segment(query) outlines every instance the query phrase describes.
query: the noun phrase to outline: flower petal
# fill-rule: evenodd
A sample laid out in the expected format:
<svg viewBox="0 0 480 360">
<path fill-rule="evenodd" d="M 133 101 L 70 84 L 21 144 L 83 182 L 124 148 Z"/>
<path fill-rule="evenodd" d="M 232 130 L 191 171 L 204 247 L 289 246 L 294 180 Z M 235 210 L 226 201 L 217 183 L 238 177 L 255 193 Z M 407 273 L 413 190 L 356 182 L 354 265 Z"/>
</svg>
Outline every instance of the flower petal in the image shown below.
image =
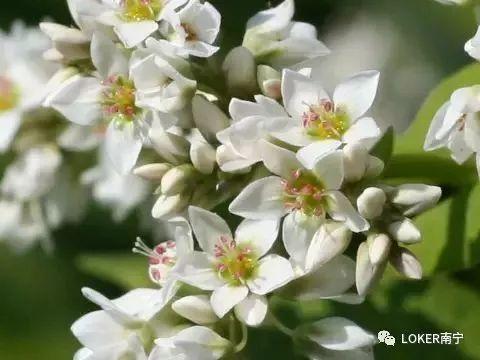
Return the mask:
<svg viewBox="0 0 480 360">
<path fill-rule="evenodd" d="M 138 134 L 136 134 L 136 130 L 134 124 L 128 123 L 119 126 L 112 120 L 106 130 L 105 140 L 106 152 L 116 171 L 123 175 L 129 173 L 136 163 L 142 147 L 142 141 Z"/>
<path fill-rule="evenodd" d="M 360 232 L 365 231 L 369 229 L 369 223 L 363 218 L 359 215 L 350 202 L 341 192 L 337 191 L 329 191 L 328 194 L 329 199 L 328 203 L 328 207 L 327 211 L 334 220 L 339 221 L 344 221 L 349 228 L 354 232 Z"/>
<path fill-rule="evenodd" d="M 261 156 L 265 166 L 269 170 L 274 174 L 286 179 L 290 178 L 295 171 L 302 167 L 300 163 L 297 159 L 295 153 L 291 151 L 278 146 L 271 143 L 267 141 L 261 141 L 260 146 Z"/>
<path fill-rule="evenodd" d="M 99 72 L 103 79 L 106 79 L 112 75 L 128 74 L 128 57 L 123 53 L 121 49 L 114 44 L 106 35 L 100 32 L 94 32 L 91 42 L 91 56 L 93 64 Z"/>
<path fill-rule="evenodd" d="M 183 282 L 191 285 L 203 290 L 213 290 L 224 285 L 224 283 L 218 276 L 211 261 L 206 253 L 196 251 L 185 256 L 177 262 L 177 264 L 171 273 L 173 275 Z"/>
<path fill-rule="evenodd" d="M 280 256 L 272 254 L 265 257 L 260 260 L 254 278 L 247 281 L 247 285 L 252 292 L 259 295 L 264 295 L 273 291 L 285 285 L 294 278 L 294 273 L 290 262 L 286 259 Z"/>
<path fill-rule="evenodd" d="M 235 239 L 238 244 L 245 244 L 252 247 L 255 255 L 259 257 L 263 256 L 272 246 L 278 236 L 280 222 L 278 219 L 274 220 L 256 220 L 244 219 L 236 229 Z"/>
<path fill-rule="evenodd" d="M 355 75 L 338 85 L 334 93 L 333 100 L 336 106 L 340 107 L 348 113 L 351 120 L 353 121 L 359 118 L 366 113 L 373 103 L 377 92 L 380 74 L 378 71 L 364 71 Z"/>
<path fill-rule="evenodd" d="M 321 158 L 317 161 L 312 169 L 314 173 L 320 180 L 327 190 L 336 190 L 341 188 L 344 178 L 344 172 L 343 153 L 341 150 L 337 150 L 330 153 Z"/>
<path fill-rule="evenodd" d="M 232 202 L 229 207 L 229 211 L 234 214 L 250 219 L 258 220 L 269 219 L 280 219 L 286 212 L 282 198 L 283 189 L 281 179 L 275 176 L 271 176 L 256 181 L 248 185 Z"/>
<path fill-rule="evenodd" d="M 202 325 L 206 325 L 215 323 L 218 319 L 213 310 L 211 306 L 209 297 L 206 295 L 194 295 L 184 297 L 172 303 L 172 310 L 181 316 L 197 324 Z"/>
<path fill-rule="evenodd" d="M 223 237 L 230 239 L 233 239 L 232 234 L 228 225 L 221 217 L 216 214 L 198 207 L 190 206 L 188 210 L 192 228 L 196 236 L 196 238 L 201 248 L 210 255 L 215 255 L 215 246 L 219 240 Z"/>
<path fill-rule="evenodd" d="M 363 118 L 358 120 L 354 123 L 351 126 L 343 136 L 343 141 L 346 143 L 350 143 L 361 142 L 362 140 L 379 138 L 381 135 L 381 131 L 378 125 L 373 118 Z"/>
<path fill-rule="evenodd" d="M 267 299 L 263 296 L 258 295 L 254 294 L 250 294 L 247 298 L 235 306 L 234 310 L 235 314 L 239 320 L 249 326 L 255 327 L 261 325 L 267 313 L 268 309 L 268 303 Z"/>
<path fill-rule="evenodd" d="M 113 28 L 115 32 L 124 45 L 128 48 L 132 48 L 138 45 L 146 39 L 150 35 L 158 29 L 158 24 L 154 21 L 141 21 L 137 22 L 120 23 Z"/>
<path fill-rule="evenodd" d="M 297 153 L 297 158 L 305 168 L 309 169 L 313 169 L 316 163 L 323 157 L 331 153 L 339 148 L 342 144 L 340 141 L 331 139 L 333 140 L 327 140 L 315 142 L 300 149 Z"/>
<path fill-rule="evenodd" d="M 21 124 L 22 116 L 20 112 L 13 110 L 15 111 L 4 112 L 0 112 L 0 123 L 2 124 L 2 128 L 0 132 L 0 152 L 3 152 L 7 150 L 11 143 Z"/>
<path fill-rule="evenodd" d="M 246 298 L 249 292 L 248 288 L 245 286 L 234 286 L 227 284 L 214 290 L 211 296 L 210 302 L 215 313 L 219 318 L 223 318 L 225 314 L 229 312 L 232 308 Z"/>
</svg>

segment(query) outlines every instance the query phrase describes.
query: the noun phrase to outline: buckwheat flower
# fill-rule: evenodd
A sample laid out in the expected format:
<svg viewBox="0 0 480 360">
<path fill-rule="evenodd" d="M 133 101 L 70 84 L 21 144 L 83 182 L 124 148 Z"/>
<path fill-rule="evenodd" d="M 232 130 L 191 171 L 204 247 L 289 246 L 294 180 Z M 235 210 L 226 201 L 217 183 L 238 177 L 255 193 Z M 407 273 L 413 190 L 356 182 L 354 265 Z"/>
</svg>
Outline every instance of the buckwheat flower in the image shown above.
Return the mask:
<svg viewBox="0 0 480 360">
<path fill-rule="evenodd" d="M 331 99 L 320 84 L 319 80 L 291 70 L 284 70 L 282 82 L 282 94 L 285 107 L 292 118 L 291 122 L 280 139 L 294 145 L 303 147 L 299 152 L 300 157 L 314 159 L 318 158 L 329 152 L 338 148 L 343 144 L 356 143 L 377 138 L 382 134 L 374 119 L 364 116 L 371 106 L 375 98 L 380 74 L 376 71 L 367 71 L 356 74 L 338 85 Z"/>
<path fill-rule="evenodd" d="M 271 139 L 274 132 L 282 129 L 282 125 L 286 125 L 289 122 L 288 115 L 280 104 L 274 100 L 262 95 L 255 95 L 256 102 L 252 102 L 236 99 L 232 100 L 229 107 L 230 114 L 233 120 L 231 126 L 217 133 L 217 137 L 221 144 L 217 149 L 217 161 L 222 171 L 228 172 L 232 172 L 244 170 L 257 163 L 262 161 L 260 148 L 262 139 L 267 140 Z"/>
<path fill-rule="evenodd" d="M 247 186 L 229 206 L 230 212 L 248 219 L 279 219 L 290 213 L 297 213 L 310 217 L 316 217 L 323 220 L 328 214 L 335 221 L 343 222 L 352 232 L 362 232 L 369 228 L 368 222 L 358 214 L 348 199 L 340 190 L 344 179 L 343 156 L 341 151 L 334 151 L 314 162 L 297 159 L 295 153 L 263 141 L 262 157 L 264 164 L 275 176 L 271 176 L 257 180 Z M 311 167 L 310 163 L 315 163 Z"/>
<path fill-rule="evenodd" d="M 259 63 L 271 65 L 276 68 L 281 68 L 290 66 L 312 58 L 326 55 L 330 52 L 322 42 L 317 39 L 317 32 L 314 26 L 308 23 L 291 21 L 294 15 L 295 6 L 293 0 L 286 0 L 276 7 L 266 10 L 260 12 L 247 21 L 247 30 L 244 37 L 243 46 L 249 49 L 255 56 Z"/>
<path fill-rule="evenodd" d="M 86 6 L 90 1 L 86 4 L 82 4 L 83 0 L 72 0 L 80 17 L 95 19 L 98 23 L 113 27 L 114 32 L 127 48 L 132 48 L 140 44 L 148 37 L 159 29 L 159 22 L 163 20 L 168 13 L 185 4 L 187 0 L 98 0 L 91 11 L 92 7 Z"/>
<path fill-rule="evenodd" d="M 160 28 L 161 32 L 168 42 L 179 48 L 182 55 L 185 56 L 191 55 L 199 57 L 210 57 L 220 49 L 216 46 L 212 45 L 215 41 L 219 33 L 221 21 L 221 14 L 208 2 L 203 3 L 198 0 L 189 0 L 185 6 L 176 12 L 170 12 L 165 15 L 165 21 Z"/>
<path fill-rule="evenodd" d="M 71 330 L 83 346 L 93 353 L 93 358 L 116 359 L 140 352 L 152 347 L 154 338 L 173 335 L 180 330 L 181 318 L 172 316 L 168 307 L 163 304 L 152 301 L 157 295 L 160 290 L 148 289 L 135 289 L 114 300 L 110 300 L 101 294 L 89 288 L 83 288 L 82 292 L 85 297 L 102 308 L 102 310 L 90 312 L 79 319 L 72 325 Z"/>
<path fill-rule="evenodd" d="M 465 45 L 465 51 L 472 57 L 477 60 L 480 60 L 480 26 L 473 38 L 467 41 Z"/>
<path fill-rule="evenodd" d="M 121 175 L 114 169 L 107 157 L 104 145 L 99 152 L 99 161 L 98 165 L 85 171 L 81 176 L 81 181 L 83 185 L 91 186 L 94 199 L 103 205 L 112 209 L 112 217 L 117 222 L 123 221 L 133 209 L 140 205 L 148 196 L 150 191 L 147 183 L 143 180 L 131 174 Z"/>
<path fill-rule="evenodd" d="M 445 147 L 450 150 L 452 159 L 461 164 L 468 160 L 473 153 L 477 153 L 477 168 L 480 163 L 478 152 L 480 149 L 480 129 L 477 117 L 480 110 L 480 105 L 479 96 L 480 86 L 471 86 L 473 87 L 462 88 L 455 91 L 448 102 L 444 104 L 434 116 L 425 140 L 424 149 L 430 151 L 440 148 Z"/>
<path fill-rule="evenodd" d="M 202 326 L 195 326 L 184 329 L 170 338 L 160 338 L 155 340 L 156 346 L 151 355 L 152 360 L 174 359 L 197 360 L 214 360 L 222 358 L 232 346 L 230 341 L 222 337 L 210 328 Z"/>
<path fill-rule="evenodd" d="M 48 39 L 37 29 L 29 29 L 20 23 L 15 23 L 9 35 L 0 31 L 0 121 L 2 125 L 0 132 L 0 152 L 6 151 L 10 145 L 21 124 L 23 116 L 40 105 L 45 95 L 45 88 L 56 67 L 40 59 L 41 53 L 48 48 Z"/>
<path fill-rule="evenodd" d="M 293 279 L 294 273 L 289 261 L 281 256 L 267 253 L 278 236 L 279 220 L 268 220 L 258 221 L 244 220 L 239 226 L 233 236 L 226 222 L 217 215 L 203 209 L 191 206 L 189 210 L 190 221 L 202 252 L 196 251 L 179 263 L 175 273 L 181 281 L 204 290 L 213 291 L 210 300 L 213 310 L 220 319 L 234 307 L 238 319 L 252 327 L 261 324 L 267 312 L 268 305 L 265 295 L 283 286 Z"/>
</svg>

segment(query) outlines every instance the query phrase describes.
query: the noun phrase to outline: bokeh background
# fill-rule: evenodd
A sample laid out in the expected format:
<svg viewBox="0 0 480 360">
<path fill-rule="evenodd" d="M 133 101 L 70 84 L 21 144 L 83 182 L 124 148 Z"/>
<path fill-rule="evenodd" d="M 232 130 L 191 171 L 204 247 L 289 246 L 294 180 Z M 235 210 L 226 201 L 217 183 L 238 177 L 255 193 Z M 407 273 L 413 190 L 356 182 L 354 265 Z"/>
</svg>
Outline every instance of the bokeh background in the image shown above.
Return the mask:
<svg viewBox="0 0 480 360">
<path fill-rule="evenodd" d="M 402 131 L 406 128 L 430 90 L 445 76 L 471 61 L 463 51 L 463 43 L 475 33 L 476 22 L 472 9 L 443 6 L 431 0 L 297 0 L 297 20 L 308 21 L 318 26 L 320 37 L 333 51 L 332 57 L 325 59 L 324 73 L 325 83 L 332 83 L 352 72 L 364 69 L 378 69 L 382 71 L 382 89 L 375 109 L 376 117 Z M 24 254 L 14 254 L 0 243 L 0 360 L 45 360 L 70 359 L 79 345 L 69 331 L 70 323 L 94 307 L 81 297 L 80 289 L 83 285 L 93 287 L 112 297 L 120 295 L 124 291 L 119 285 L 128 285 L 136 275 L 128 273 L 129 261 L 96 264 L 95 256 L 102 257 L 105 252 L 127 254 L 140 228 L 135 213 L 124 225 L 113 224 L 107 210 L 92 207 L 87 220 L 83 226 L 64 228 L 54 234 L 57 246 L 53 254 L 47 255 L 40 249 L 31 250 Z M 480 359 L 480 267 L 459 272 L 443 274 L 418 282 L 397 281 L 384 282 L 366 303 L 359 306 L 323 305 L 315 303 L 296 306 L 279 300 L 277 305 L 287 322 L 296 322 L 298 318 L 315 319 L 331 311 L 352 319 L 373 332 L 386 329 L 398 338 L 401 333 L 424 333 L 461 332 L 465 338 L 459 346 L 409 345 L 398 344 L 392 349 L 380 343 L 375 350 L 377 359 Z M 17 0 L 0 2 L 0 28 L 7 31 L 13 22 L 19 19 L 32 26 L 45 18 L 71 25 L 65 0 Z M 267 4 L 264 0 L 210 0 L 223 14 L 223 30 L 222 41 L 226 48 L 240 44 L 246 19 Z M 253 331 L 249 351 L 254 359 L 294 359 L 289 340 L 280 335 L 260 336 Z M 93 267 L 96 273 L 117 273 L 116 281 L 101 280 L 91 275 Z M 85 261 L 85 254 L 94 255 L 93 259 Z M 138 259 L 142 265 L 147 259 Z"/>
</svg>

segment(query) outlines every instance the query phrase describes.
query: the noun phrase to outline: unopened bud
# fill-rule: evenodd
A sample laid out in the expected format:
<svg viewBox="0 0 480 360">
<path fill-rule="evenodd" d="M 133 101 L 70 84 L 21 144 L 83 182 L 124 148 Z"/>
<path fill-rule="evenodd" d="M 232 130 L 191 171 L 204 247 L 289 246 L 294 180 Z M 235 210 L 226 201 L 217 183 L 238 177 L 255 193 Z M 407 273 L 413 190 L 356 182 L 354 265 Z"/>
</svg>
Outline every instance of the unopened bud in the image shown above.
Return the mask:
<svg viewBox="0 0 480 360">
<path fill-rule="evenodd" d="M 380 159 L 374 156 L 368 156 L 367 165 L 365 172 L 364 177 L 370 178 L 374 178 L 379 176 L 384 170 L 385 165 L 383 161 Z"/>
<path fill-rule="evenodd" d="M 189 144 L 185 137 L 180 135 L 174 134 L 170 132 L 165 131 L 161 126 L 155 126 L 150 129 L 149 133 L 149 137 L 154 148 L 158 153 L 158 154 L 164 158 L 168 161 L 174 163 L 178 163 L 180 160 L 188 158 L 188 152 Z"/>
<path fill-rule="evenodd" d="M 192 107 L 194 122 L 201 133 L 206 140 L 212 143 L 216 141 L 216 134 L 220 131 L 229 126 L 229 118 L 214 104 L 201 95 L 195 95 L 192 101 Z"/>
<path fill-rule="evenodd" d="M 366 219 L 370 220 L 378 217 L 382 214 L 385 203 L 387 198 L 385 192 L 381 189 L 374 187 L 369 187 L 364 190 L 357 200 L 357 207 L 360 214 L 362 216 Z"/>
<path fill-rule="evenodd" d="M 391 202 L 402 211 L 405 216 L 414 216 L 434 206 L 440 199 L 442 192 L 440 187 L 421 184 L 405 184 L 397 187 L 391 196 Z"/>
<path fill-rule="evenodd" d="M 153 163 L 138 167 L 133 171 L 134 175 L 138 176 L 146 180 L 153 181 L 161 181 L 162 177 L 172 168 L 172 165 L 165 163 Z"/>
<path fill-rule="evenodd" d="M 214 148 L 209 144 L 205 142 L 198 141 L 194 141 L 191 145 L 190 152 L 190 156 L 192 163 L 197 170 L 203 174 L 211 174 L 214 169 L 216 161 L 216 152 Z"/>
<path fill-rule="evenodd" d="M 281 92 L 281 76 L 280 72 L 269 66 L 265 65 L 259 65 L 257 69 L 257 78 L 258 84 L 261 90 L 264 95 L 274 99 L 280 99 L 282 95 Z"/>
<path fill-rule="evenodd" d="M 366 168 L 369 155 L 367 149 L 363 146 L 357 143 L 352 144 L 348 144 L 343 148 L 344 162 L 344 171 L 345 181 L 350 182 L 354 182 L 358 181 L 362 179 L 365 173 Z"/>
<path fill-rule="evenodd" d="M 394 222 L 389 225 L 388 230 L 391 235 L 396 241 L 401 242 L 407 244 L 412 244 L 417 243 L 421 241 L 421 232 L 410 219 L 406 218 L 402 220 Z"/>
<path fill-rule="evenodd" d="M 352 235 L 352 233 L 344 223 L 332 221 L 328 221 L 323 224 L 315 234 L 306 256 L 306 270 L 310 270 L 326 263 L 338 255 L 344 252 L 350 243 Z"/>
<path fill-rule="evenodd" d="M 227 80 L 227 84 L 230 94 L 237 97 L 244 97 L 255 93 L 257 89 L 256 68 L 256 62 L 253 55 L 247 48 L 241 46 L 232 49 L 226 57 L 222 67 Z"/>
<path fill-rule="evenodd" d="M 188 197 L 186 197 L 182 194 L 175 194 L 177 195 L 169 196 L 161 195 L 156 202 L 152 210 L 152 216 L 157 219 L 170 217 L 175 215 L 182 211 L 186 207 L 187 203 Z"/>
<path fill-rule="evenodd" d="M 189 164 L 185 164 L 173 168 L 166 172 L 163 177 L 161 181 L 161 190 L 162 194 L 168 195 L 172 195 L 180 193 L 188 187 L 192 178 L 195 174 L 195 169 Z"/>
<path fill-rule="evenodd" d="M 209 297 L 206 295 L 198 295 L 194 296 L 187 296 L 180 299 L 172 303 L 172 310 L 184 318 L 189 320 L 197 324 L 202 325 L 206 325 L 215 323 L 218 319 L 213 310 L 211 306 Z"/>
<path fill-rule="evenodd" d="M 383 262 L 387 259 L 390 252 L 391 247 L 392 243 L 389 237 L 385 234 L 373 234 L 368 237 L 367 241 L 369 246 L 369 255 L 371 263 L 375 265 L 379 264 Z"/>
<path fill-rule="evenodd" d="M 384 271 L 387 262 L 381 263 L 376 265 L 371 262 L 369 252 L 369 247 L 367 242 L 362 242 L 358 248 L 356 262 L 356 285 L 359 296 L 365 296 L 377 283 L 380 279 Z"/>
<path fill-rule="evenodd" d="M 395 269 L 400 273 L 411 279 L 422 279 L 422 268 L 420 263 L 416 257 L 412 252 L 405 248 L 399 247 L 393 251 L 390 257 L 390 262 Z"/>
</svg>

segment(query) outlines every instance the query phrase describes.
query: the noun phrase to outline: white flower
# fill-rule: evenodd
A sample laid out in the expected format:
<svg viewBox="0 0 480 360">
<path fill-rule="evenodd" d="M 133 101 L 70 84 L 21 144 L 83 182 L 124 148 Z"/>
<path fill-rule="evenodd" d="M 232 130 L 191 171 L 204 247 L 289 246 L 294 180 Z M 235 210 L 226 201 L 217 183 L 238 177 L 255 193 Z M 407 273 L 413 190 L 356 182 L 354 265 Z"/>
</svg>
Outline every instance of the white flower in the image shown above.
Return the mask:
<svg viewBox="0 0 480 360">
<path fill-rule="evenodd" d="M 480 26 L 479 26 L 476 33 L 473 38 L 467 41 L 465 45 L 465 50 L 469 55 L 475 59 L 480 61 Z"/>
<path fill-rule="evenodd" d="M 148 183 L 132 174 L 120 175 L 115 171 L 105 153 L 105 148 L 101 147 L 99 153 L 99 163 L 96 167 L 89 169 L 82 174 L 81 181 L 84 185 L 92 186 L 93 192 L 93 197 L 100 203 L 112 209 L 112 216 L 115 221 L 119 222 L 123 220 L 128 216 L 129 212 L 146 200 L 150 192 Z"/>
<path fill-rule="evenodd" d="M 208 2 L 202 3 L 198 0 L 190 0 L 187 4 L 177 12 L 169 12 L 165 17 L 165 26 L 161 26 L 161 32 L 169 42 L 180 49 L 180 53 L 184 56 L 192 55 L 199 57 L 209 57 L 218 51 L 218 47 L 212 45 L 215 41 L 220 30 L 221 16 L 219 12 Z"/>
<path fill-rule="evenodd" d="M 305 159 L 309 158 L 314 160 L 339 147 L 344 143 L 356 143 L 377 138 L 382 134 L 376 122 L 371 118 L 363 116 L 371 107 L 376 95 L 380 73 L 376 71 L 367 71 L 358 73 L 337 86 L 331 99 L 320 84 L 319 80 L 291 70 L 284 70 L 282 82 L 282 92 L 283 100 L 286 110 L 292 117 L 290 125 L 281 136 L 276 135 L 282 140 L 293 145 L 305 147 L 299 151 L 299 156 Z"/>
<path fill-rule="evenodd" d="M 262 11 L 257 14 L 250 19 L 247 24 L 247 30 L 243 42 L 243 46 L 249 49 L 255 56 L 258 62 L 268 64 L 277 68 L 281 68 L 293 65 L 308 59 L 320 56 L 327 55 L 329 51 L 324 44 L 317 39 L 317 31 L 313 25 L 306 23 L 292 21 L 294 13 L 294 0 L 286 0 L 274 8 Z"/>
<path fill-rule="evenodd" d="M 151 360 L 177 359 L 192 360 L 213 360 L 220 359 L 232 345 L 229 340 L 225 339 L 209 328 L 202 326 L 194 326 L 183 330 L 169 338 L 160 338 L 155 340 L 156 346 L 152 352 L 151 356 Z"/>
<path fill-rule="evenodd" d="M 91 359 L 118 359 L 133 353 L 135 356 L 144 355 L 144 346 L 152 346 L 147 342 L 162 336 L 170 336 L 178 332 L 179 318 L 167 316 L 165 304 L 156 302 L 155 299 L 158 295 L 159 290 L 147 289 L 135 289 L 115 300 L 110 300 L 94 290 L 84 287 L 81 292 L 91 301 L 100 306 L 102 310 L 89 313 L 80 318 L 72 325 L 71 330 L 85 348 L 94 355 Z M 89 352 L 82 349 L 83 354 Z"/>
<path fill-rule="evenodd" d="M 41 104 L 45 94 L 46 85 L 55 68 L 40 59 L 41 53 L 48 48 L 48 39 L 40 31 L 26 28 L 22 23 L 15 23 L 9 35 L 0 31 L 0 121 L 2 125 L 0 129 L 0 152 L 6 151 L 10 145 L 21 124 L 23 115 Z"/>
<path fill-rule="evenodd" d="M 177 8 L 186 3 L 187 0 L 100 0 L 94 2 L 90 0 L 72 0 L 73 5 L 80 18 L 92 18 L 101 24 L 113 27 L 114 32 L 127 48 L 132 48 L 142 43 L 148 37 L 159 29 L 159 22 L 164 19 L 169 12 L 173 12 Z M 94 6 L 88 6 L 90 2 Z M 85 1 L 86 5 L 81 3 Z"/>
<path fill-rule="evenodd" d="M 431 124 L 425 140 L 424 149 L 428 151 L 434 150 L 439 148 L 446 147 L 451 151 L 451 156 L 457 163 L 461 164 L 468 160 L 473 153 L 477 153 L 477 168 L 480 163 L 478 152 L 480 149 L 480 121 L 477 114 L 480 109 L 480 85 L 456 90 L 452 95 L 449 101 L 442 106 L 436 114 Z"/>
<path fill-rule="evenodd" d="M 355 232 L 366 231 L 369 227 L 369 223 L 358 214 L 348 199 L 339 190 L 342 185 L 344 176 L 342 151 L 336 150 L 315 161 L 297 160 L 295 153 L 263 141 L 262 157 L 265 166 L 276 175 L 260 179 L 248 185 L 229 206 L 230 212 L 249 219 L 279 219 L 290 212 L 297 212 L 307 216 L 323 218 L 328 214 L 334 220 L 344 222 L 349 229 Z M 314 166 L 308 166 L 311 162 Z"/>
<path fill-rule="evenodd" d="M 261 150 L 261 139 L 269 140 L 274 132 L 281 129 L 283 124 L 287 124 L 289 120 L 288 115 L 282 106 L 274 100 L 262 95 L 255 95 L 256 102 L 251 102 L 237 99 L 233 99 L 230 104 L 229 109 L 233 122 L 231 126 L 224 130 L 217 133 L 217 137 L 222 145 L 217 148 L 217 161 L 222 171 L 229 172 L 239 171 L 247 169 L 256 163 L 262 161 Z"/>
<path fill-rule="evenodd" d="M 177 265 L 176 274 L 181 281 L 204 290 L 213 291 L 210 299 L 212 307 L 217 316 L 221 318 L 233 308 L 238 318 L 250 326 L 257 326 L 262 322 L 267 312 L 268 305 L 265 295 L 283 286 L 293 279 L 294 273 L 288 260 L 280 256 L 272 254 L 266 255 L 278 236 L 279 220 L 266 220 L 260 221 L 244 220 L 239 226 L 233 236 L 226 222 L 216 214 L 196 207 L 190 206 L 189 211 L 191 224 L 202 252 L 197 251 L 186 257 Z"/>
<path fill-rule="evenodd" d="M 463 5 L 468 3 L 470 1 L 468 0 L 434 0 L 436 1 L 443 4 L 448 5 Z"/>
</svg>

